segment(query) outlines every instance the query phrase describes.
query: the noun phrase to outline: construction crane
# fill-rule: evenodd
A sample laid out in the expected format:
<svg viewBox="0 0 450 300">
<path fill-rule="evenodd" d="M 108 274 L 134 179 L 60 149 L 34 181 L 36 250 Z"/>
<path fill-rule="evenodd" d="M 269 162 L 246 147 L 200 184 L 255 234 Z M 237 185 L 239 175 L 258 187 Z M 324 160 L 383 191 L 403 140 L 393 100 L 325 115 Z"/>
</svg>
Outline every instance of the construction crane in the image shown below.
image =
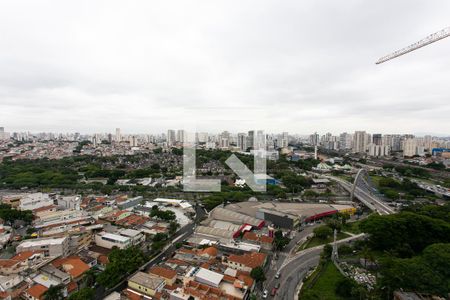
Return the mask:
<svg viewBox="0 0 450 300">
<path fill-rule="evenodd" d="M 450 36 L 450 27 L 447 27 L 447 28 L 432 34 L 421 40 L 402 49 L 398 50 L 379 59 L 376 63 L 376 64 L 380 64 L 390 60 L 408 53 L 435 42 Z"/>
</svg>

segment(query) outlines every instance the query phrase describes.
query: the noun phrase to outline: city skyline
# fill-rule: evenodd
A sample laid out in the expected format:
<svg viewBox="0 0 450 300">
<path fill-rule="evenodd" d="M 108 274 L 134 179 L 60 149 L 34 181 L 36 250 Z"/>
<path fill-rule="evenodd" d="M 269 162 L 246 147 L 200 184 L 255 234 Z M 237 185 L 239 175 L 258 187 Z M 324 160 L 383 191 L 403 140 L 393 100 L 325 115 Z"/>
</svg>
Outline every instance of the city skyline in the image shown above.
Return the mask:
<svg viewBox="0 0 450 300">
<path fill-rule="evenodd" d="M 224 128 L 237 132 L 250 128 L 264 128 L 275 133 L 285 130 L 306 134 L 316 131 L 355 131 L 362 127 L 371 132 L 424 132 L 442 136 L 450 126 L 448 98 L 450 89 L 446 81 L 449 75 L 448 39 L 382 65 L 373 64 L 378 57 L 448 25 L 447 9 L 450 3 L 443 1 L 427 3 L 404 1 L 389 4 L 388 11 L 379 3 L 344 2 L 287 3 L 282 6 L 270 1 L 235 5 L 223 2 L 194 5 L 185 4 L 145 3 L 134 6 L 109 2 L 107 6 L 99 4 L 57 4 L 45 2 L 30 3 L 26 12 L 18 2 L 2 2 L 0 16 L 6 30 L 0 43 L 0 100 L 0 120 L 17 132 L 32 128 L 38 131 L 60 131 L 105 132 L 113 125 L 135 132 L 162 132 L 167 128 L 195 127 L 219 132 Z"/>
<path fill-rule="evenodd" d="M 288 131 L 281 129 L 281 131 L 267 131 L 263 129 L 256 129 L 250 128 L 237 131 L 231 131 L 225 128 L 216 131 L 200 130 L 191 132 L 196 134 L 203 133 L 214 135 L 219 135 L 224 132 L 228 132 L 232 135 L 237 136 L 242 133 L 246 134 L 250 131 L 262 130 L 265 134 L 272 135 L 279 135 L 285 133 L 289 133 L 289 136 L 295 136 L 307 138 L 312 134 L 316 133 L 323 136 L 331 133 L 334 137 L 344 133 L 353 134 L 358 131 L 362 131 L 373 134 L 390 135 L 412 135 L 416 137 L 423 137 L 428 136 L 440 138 L 450 138 L 450 133 L 444 134 L 438 134 L 431 132 L 400 132 L 392 131 L 388 132 L 374 131 L 370 131 L 362 128 L 352 131 L 348 130 L 338 131 L 333 131 L 327 130 L 302 133 Z M 95 130 L 84 132 L 78 130 L 68 131 L 60 131 L 56 130 L 50 131 L 41 131 L 28 129 L 24 130 L 16 130 L 15 129 L 4 126 L 0 127 L 0 131 L 6 134 L 18 133 L 41 134 L 78 134 L 90 136 L 97 134 L 109 134 L 117 136 L 117 129 L 120 129 L 120 134 L 125 135 L 167 135 L 168 131 L 174 130 L 175 134 L 179 131 L 186 131 L 185 129 L 177 128 L 167 128 L 160 131 L 135 132 L 127 130 L 123 131 L 123 128 L 113 128 L 103 131 L 95 131 Z"/>
</svg>

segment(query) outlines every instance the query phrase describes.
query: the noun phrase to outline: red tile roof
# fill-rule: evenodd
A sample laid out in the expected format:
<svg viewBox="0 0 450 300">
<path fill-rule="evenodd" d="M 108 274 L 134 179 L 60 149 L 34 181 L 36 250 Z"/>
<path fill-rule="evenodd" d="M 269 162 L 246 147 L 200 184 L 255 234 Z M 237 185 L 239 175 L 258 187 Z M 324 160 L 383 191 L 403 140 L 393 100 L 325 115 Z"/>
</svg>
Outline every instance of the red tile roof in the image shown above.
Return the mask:
<svg viewBox="0 0 450 300">
<path fill-rule="evenodd" d="M 77 283 L 73 282 L 75 281 L 70 281 L 67 285 L 67 289 L 68 293 L 70 293 L 78 289 L 78 287 Z"/>
<path fill-rule="evenodd" d="M 105 255 L 100 255 L 97 259 L 100 264 L 105 265 L 109 263 L 109 260 L 107 256 Z"/>
<path fill-rule="evenodd" d="M 172 279 L 177 276 L 177 275 L 176 271 L 169 269 L 157 266 L 153 266 L 149 271 L 150 274 L 152 274 L 168 279 Z"/>
<path fill-rule="evenodd" d="M 249 253 L 246 253 L 242 255 L 235 255 L 233 254 L 229 256 L 228 260 L 234 262 L 244 265 L 252 269 L 263 265 L 266 258 L 266 254 L 262 253 L 253 252 Z"/>
<path fill-rule="evenodd" d="M 9 268 L 19 263 L 19 261 L 11 259 L 0 259 L 0 268 L 4 267 L 5 268 Z"/>
<path fill-rule="evenodd" d="M 33 286 L 26 290 L 26 294 L 27 293 L 33 297 L 38 299 L 42 299 L 41 298 L 43 295 L 48 289 L 48 288 L 40 284 L 37 284 Z"/>
<path fill-rule="evenodd" d="M 244 236 L 243 234 L 243 239 L 255 241 L 258 241 L 259 239 L 259 238 L 255 233 L 251 232 L 245 232 Z"/>
<path fill-rule="evenodd" d="M 36 250 L 34 251 L 26 251 L 19 253 L 10 259 L 20 261 L 24 261 L 31 257 L 33 255 L 39 253 L 43 253 L 43 251 Z"/>
<path fill-rule="evenodd" d="M 272 244 L 274 240 L 274 238 L 267 236 L 261 236 L 261 238 L 260 238 L 262 243 Z"/>
<path fill-rule="evenodd" d="M 253 232 L 246 232 L 243 237 L 244 240 L 248 240 L 262 243 L 271 244 L 273 243 L 273 238 L 264 235 L 260 236 L 259 236 Z"/>
<path fill-rule="evenodd" d="M 52 263 L 56 268 L 61 267 L 74 278 L 77 278 L 90 269 L 91 268 L 78 257 L 76 256 L 71 256 L 73 257 L 62 258 L 54 260 Z"/>
<path fill-rule="evenodd" d="M 204 255 L 205 254 L 212 257 L 216 257 L 218 253 L 218 250 L 214 247 L 208 247 L 204 249 L 200 252 L 200 255 Z"/>
<path fill-rule="evenodd" d="M 35 213 L 45 211 L 53 209 L 57 207 L 56 205 L 47 205 L 49 206 L 45 206 L 37 208 L 32 210 L 34 214 Z"/>
</svg>

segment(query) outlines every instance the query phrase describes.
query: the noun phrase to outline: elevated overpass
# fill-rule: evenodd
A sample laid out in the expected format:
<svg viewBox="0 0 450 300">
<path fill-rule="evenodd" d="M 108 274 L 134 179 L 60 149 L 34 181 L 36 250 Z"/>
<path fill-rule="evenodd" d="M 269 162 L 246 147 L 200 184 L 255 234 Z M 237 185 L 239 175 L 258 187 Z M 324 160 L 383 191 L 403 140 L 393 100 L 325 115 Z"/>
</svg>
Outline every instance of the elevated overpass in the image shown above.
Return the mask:
<svg viewBox="0 0 450 300">
<path fill-rule="evenodd" d="M 382 215 L 386 215 L 390 214 L 395 213 L 395 210 L 389 206 L 382 200 L 372 193 L 372 188 L 369 181 L 367 171 L 364 169 L 360 169 L 356 176 L 353 184 L 341 178 L 329 175 L 321 175 L 321 176 L 337 182 L 345 189 L 351 194 L 351 201 L 354 198 L 358 199 L 358 200 L 370 209 L 377 212 Z"/>
</svg>

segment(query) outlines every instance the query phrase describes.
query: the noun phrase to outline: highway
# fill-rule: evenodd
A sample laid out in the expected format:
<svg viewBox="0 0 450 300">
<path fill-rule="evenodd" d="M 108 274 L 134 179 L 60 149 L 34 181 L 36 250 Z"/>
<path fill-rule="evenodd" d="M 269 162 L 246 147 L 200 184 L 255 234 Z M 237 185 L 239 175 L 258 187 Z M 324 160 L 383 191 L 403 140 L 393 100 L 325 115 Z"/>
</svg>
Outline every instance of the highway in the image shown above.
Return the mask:
<svg viewBox="0 0 450 300">
<path fill-rule="evenodd" d="M 310 269 L 314 268 L 318 263 L 320 259 L 320 255 L 324 246 L 322 245 L 303 250 L 287 258 L 282 264 L 278 270 L 282 276 L 278 279 L 273 278 L 275 277 L 268 277 L 267 287 L 270 287 L 269 293 L 277 281 L 281 284 L 275 296 L 274 299 L 285 300 L 291 300 L 296 299 L 298 286 Z M 337 241 L 337 245 L 346 243 L 363 238 L 366 234 L 359 234 Z"/>
<path fill-rule="evenodd" d="M 354 196 L 365 205 L 372 210 L 376 211 L 382 215 L 386 215 L 395 213 L 395 210 L 387 205 L 386 203 L 376 197 L 372 195 L 367 191 L 364 190 L 357 186 L 355 190 Z M 338 177 L 327 175 L 319 175 L 325 178 L 336 181 L 342 185 L 348 192 L 351 192 L 353 185 L 347 181 Z"/>
<path fill-rule="evenodd" d="M 278 259 L 274 259 L 273 256 L 271 261 L 266 272 L 266 276 L 267 280 L 264 283 L 264 289 L 266 289 L 270 292 L 275 285 L 275 283 L 279 281 L 274 278 L 277 272 L 289 257 L 293 256 L 293 255 L 298 247 L 300 242 L 306 240 L 306 237 L 312 234 L 313 230 L 316 226 L 306 226 L 301 232 L 297 232 L 289 244 L 281 251 L 277 252 Z M 259 291 L 259 298 L 260 300 L 262 291 Z"/>
<path fill-rule="evenodd" d="M 274 299 L 285 300 L 291 300 L 296 299 L 298 293 L 297 288 L 299 284 L 310 270 L 318 264 L 323 247 L 323 245 L 303 250 L 297 253 L 294 252 L 292 248 L 287 250 L 288 254 L 281 257 L 283 259 L 274 264 L 267 274 L 267 281 L 264 287 L 270 292 L 277 283 L 281 284 L 279 289 L 278 289 Z M 395 213 L 395 211 L 384 202 L 369 192 L 357 186 L 355 190 L 354 196 L 360 201 L 371 209 L 383 215 Z M 340 178 L 328 175 L 316 174 L 320 176 L 337 182 L 343 186 L 350 193 L 354 185 Z M 359 234 L 337 241 L 338 245 L 365 237 L 365 234 Z M 310 229 L 302 232 L 297 242 L 312 232 L 313 226 Z M 281 276 L 279 279 L 275 279 L 275 273 L 280 272 Z"/>
<path fill-rule="evenodd" d="M 318 264 L 323 245 L 303 250 L 295 254 L 295 250 L 298 242 L 306 238 L 313 231 L 314 227 L 307 227 L 302 232 L 298 233 L 294 240 L 288 246 L 283 252 L 280 252 L 278 261 L 272 260 L 270 267 L 266 274 L 267 281 L 265 282 L 264 287 L 270 293 L 278 282 L 280 286 L 274 299 L 287 300 L 296 299 L 297 287 L 301 281 L 305 277 L 309 270 Z M 369 192 L 357 186 L 353 195 L 366 206 L 382 215 L 387 215 L 395 213 L 394 209 L 390 207 L 384 202 Z M 342 185 L 347 191 L 351 192 L 353 185 L 345 180 L 337 177 L 327 175 L 317 174 L 322 177 L 335 181 Z M 359 234 L 336 242 L 339 244 L 343 244 L 354 240 L 363 238 L 365 234 Z M 275 274 L 279 271 L 281 275 L 280 279 L 275 279 Z"/>
</svg>

